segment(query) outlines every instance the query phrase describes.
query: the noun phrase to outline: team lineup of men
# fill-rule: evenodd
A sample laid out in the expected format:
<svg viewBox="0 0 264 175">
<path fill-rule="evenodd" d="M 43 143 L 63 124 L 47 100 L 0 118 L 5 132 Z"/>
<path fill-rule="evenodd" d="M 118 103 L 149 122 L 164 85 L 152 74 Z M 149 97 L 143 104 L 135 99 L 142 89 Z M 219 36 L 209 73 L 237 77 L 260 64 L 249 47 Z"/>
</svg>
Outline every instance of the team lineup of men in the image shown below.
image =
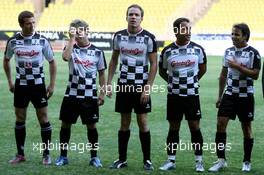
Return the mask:
<svg viewBox="0 0 264 175">
<path fill-rule="evenodd" d="M 159 62 L 157 58 L 157 47 L 154 35 L 140 26 L 145 12 L 139 5 L 133 4 L 127 8 L 126 19 L 128 24 L 126 29 L 116 32 L 113 39 L 113 48 L 112 55 L 108 68 L 108 77 L 104 77 L 107 67 L 104 52 L 92 44 L 87 37 L 87 31 L 88 25 L 85 21 L 77 19 L 70 22 L 69 40 L 62 53 L 63 60 L 68 62 L 69 70 L 68 84 L 63 99 L 60 110 L 61 127 L 59 136 L 60 140 L 60 155 L 55 161 L 56 166 L 68 165 L 67 147 L 71 136 L 71 125 L 76 123 L 79 115 L 83 124 L 87 126 L 87 139 L 93 148 L 98 146 L 98 135 L 96 124 L 99 120 L 99 106 L 104 104 L 104 96 L 112 97 L 112 81 L 119 61 L 119 75 L 117 84 L 122 88 L 116 93 L 115 112 L 120 113 L 121 124 L 118 133 L 118 158 L 110 165 L 110 169 L 120 169 L 128 166 L 127 150 L 130 133 L 131 114 L 133 109 L 136 115 L 139 131 L 139 138 L 143 155 L 143 169 L 149 171 L 154 170 L 151 158 L 151 134 L 148 125 L 148 113 L 152 110 L 150 92 L 159 66 L 159 74 L 168 86 L 167 103 L 167 120 L 169 125 L 166 143 L 171 146 L 167 149 L 168 158 L 158 169 L 162 171 L 176 169 L 176 150 L 172 146 L 179 143 L 179 133 L 182 119 L 184 115 L 188 123 L 195 156 L 194 167 L 197 172 L 205 171 L 203 160 L 203 135 L 200 126 L 200 120 L 202 116 L 199 97 L 199 81 L 206 72 L 207 57 L 203 47 L 191 41 L 191 21 L 187 18 L 179 18 L 174 21 L 173 26 L 175 37 L 175 41 L 164 48 L 161 53 Z M 34 106 L 41 129 L 41 139 L 46 148 L 43 152 L 42 163 L 48 165 L 52 164 L 48 145 L 51 141 L 52 127 L 49 121 L 47 112 L 48 100 L 53 94 L 56 76 L 56 64 L 50 43 L 45 37 L 35 32 L 35 21 L 34 14 L 28 11 L 24 11 L 19 14 L 18 19 L 22 31 L 9 39 L 6 46 L 3 63 L 10 91 L 14 94 L 14 107 L 16 116 L 15 127 L 15 136 L 17 152 L 14 158 L 8 162 L 12 164 L 17 164 L 26 160 L 24 149 L 26 134 L 26 119 L 28 105 L 30 101 Z M 251 125 L 254 118 L 254 91 L 253 81 L 258 79 L 261 66 L 261 58 L 259 52 L 247 43 L 250 37 L 250 30 L 247 24 L 241 23 L 232 26 L 231 35 L 233 46 L 225 50 L 222 68 L 219 79 L 219 92 L 216 107 L 218 108 L 215 140 L 217 151 L 218 160 L 208 170 L 212 172 L 216 172 L 227 167 L 227 161 L 225 155 L 225 149 L 227 137 L 226 129 L 229 119 L 233 120 L 238 116 L 244 136 L 244 157 L 242 163 L 242 171 L 251 171 L 251 154 L 254 142 Z M 103 166 L 95 148 L 91 149 L 90 154 L 91 158 L 89 164 L 94 167 L 99 168 Z M 43 66 L 45 58 L 49 63 L 50 83 L 46 88 Z M 11 75 L 10 60 L 14 54 L 16 65 L 16 78 L 14 84 Z M 142 91 L 131 91 L 130 86 L 142 89 Z M 101 88 L 97 94 L 97 81 Z M 262 75 L 263 93 L 264 95 L 264 79 Z M 100 76 L 97 80 L 97 72 Z"/>
</svg>

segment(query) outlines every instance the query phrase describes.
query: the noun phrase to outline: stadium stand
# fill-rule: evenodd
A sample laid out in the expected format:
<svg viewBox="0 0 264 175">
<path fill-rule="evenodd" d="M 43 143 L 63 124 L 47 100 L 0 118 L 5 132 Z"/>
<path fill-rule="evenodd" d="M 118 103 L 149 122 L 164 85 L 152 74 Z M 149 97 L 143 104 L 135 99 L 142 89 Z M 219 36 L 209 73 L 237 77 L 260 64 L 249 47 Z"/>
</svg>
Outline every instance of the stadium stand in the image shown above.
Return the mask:
<svg viewBox="0 0 264 175">
<path fill-rule="evenodd" d="M 198 21 L 195 26 L 195 31 L 198 33 L 230 33 L 230 28 L 234 23 L 245 22 L 250 26 L 252 32 L 257 33 L 263 33 L 264 17 L 264 13 L 262 13 L 262 9 L 264 9 L 264 4 L 262 0 L 225 0 L 216 0 L 206 14 L 202 17 Z"/>
<path fill-rule="evenodd" d="M 1 1 L 0 12 L 0 30 L 8 31 L 11 30 L 20 30 L 17 19 L 19 13 L 24 10 L 34 11 L 34 7 L 33 3 L 29 0 L 24 0 L 23 2 L 17 3 L 16 0 L 3 0 Z"/>
</svg>

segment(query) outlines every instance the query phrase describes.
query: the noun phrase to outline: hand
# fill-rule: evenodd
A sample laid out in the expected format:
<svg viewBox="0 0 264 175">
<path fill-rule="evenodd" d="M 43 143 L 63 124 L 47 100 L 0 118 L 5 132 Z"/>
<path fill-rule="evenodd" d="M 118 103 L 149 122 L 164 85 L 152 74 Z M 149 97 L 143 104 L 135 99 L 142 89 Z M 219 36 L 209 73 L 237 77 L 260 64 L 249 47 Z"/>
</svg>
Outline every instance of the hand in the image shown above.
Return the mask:
<svg viewBox="0 0 264 175">
<path fill-rule="evenodd" d="M 219 108 L 221 102 L 221 98 L 218 98 L 217 102 L 216 100 L 216 108 Z"/>
<path fill-rule="evenodd" d="M 107 84 L 106 91 L 106 96 L 109 98 L 113 97 L 112 96 L 112 84 Z"/>
<path fill-rule="evenodd" d="M 147 104 L 150 98 L 150 86 L 149 85 L 145 85 L 144 88 L 144 89 L 141 95 L 140 102 L 140 103 L 144 105 Z"/>
<path fill-rule="evenodd" d="M 50 85 L 47 87 L 46 94 L 47 92 L 47 98 L 49 99 L 53 94 L 54 90 L 54 86 Z"/>
<path fill-rule="evenodd" d="M 13 82 L 9 83 L 9 91 L 12 93 L 14 93 L 15 87 L 13 83 L 11 83 Z"/>
<path fill-rule="evenodd" d="M 75 40 L 77 29 L 75 27 L 71 27 L 69 31 L 69 35 L 70 39 L 71 39 Z"/>
<path fill-rule="evenodd" d="M 229 67 L 233 68 L 238 70 L 240 65 L 241 64 L 237 63 L 234 59 L 229 59 L 228 62 Z"/>
<path fill-rule="evenodd" d="M 100 106 L 104 104 L 104 94 L 100 94 L 98 98 L 97 104 L 99 105 L 97 106 Z"/>
</svg>

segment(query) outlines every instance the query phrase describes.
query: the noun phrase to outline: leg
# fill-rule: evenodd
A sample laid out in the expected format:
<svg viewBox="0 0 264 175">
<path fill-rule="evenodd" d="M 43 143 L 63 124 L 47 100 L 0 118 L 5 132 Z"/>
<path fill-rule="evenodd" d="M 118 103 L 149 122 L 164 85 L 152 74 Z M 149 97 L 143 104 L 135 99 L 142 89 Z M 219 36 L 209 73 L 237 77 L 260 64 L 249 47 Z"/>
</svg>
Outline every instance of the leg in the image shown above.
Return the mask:
<svg viewBox="0 0 264 175">
<path fill-rule="evenodd" d="M 91 158 L 96 157 L 97 157 L 97 153 L 98 141 L 98 134 L 96 126 L 96 123 L 91 123 L 93 124 L 89 124 L 85 125 L 87 126 L 87 137 L 90 144 L 92 144 L 92 149 L 90 150 L 91 156 Z"/>
<path fill-rule="evenodd" d="M 48 120 L 47 111 L 47 107 L 43 107 L 39 108 L 36 108 L 36 112 L 38 119 L 39 122 L 41 127 L 41 132 L 42 142 L 43 142 L 45 146 L 44 149 L 45 149 L 43 153 L 43 156 L 48 155 L 49 155 L 49 144 L 51 140 L 52 128 Z"/>
<path fill-rule="evenodd" d="M 142 113 L 144 114 L 137 114 L 137 121 L 139 129 L 139 134 L 141 145 L 142 150 L 143 154 L 143 161 L 145 164 L 148 159 L 150 162 L 150 158 L 151 142 L 151 138 L 150 131 L 148 127 L 147 120 L 147 113 Z"/>
<path fill-rule="evenodd" d="M 119 160 L 122 161 L 126 161 L 127 157 L 127 148 L 130 135 L 130 129 L 129 129 L 131 121 L 131 113 L 121 113 L 121 124 L 120 129 L 118 135 L 118 144 Z"/>
<path fill-rule="evenodd" d="M 202 161 L 202 153 L 203 139 L 202 134 L 200 130 L 200 121 L 198 120 L 188 120 L 188 123 L 191 135 L 191 140 L 193 148 L 195 151 L 196 160 L 201 161 Z"/>
<path fill-rule="evenodd" d="M 225 153 L 226 137 L 227 137 L 226 134 L 226 129 L 229 121 L 229 117 L 227 117 L 219 116 L 217 119 L 217 131 L 215 139 L 217 150 L 217 154 L 218 158 L 222 158 L 225 159 Z"/>
<path fill-rule="evenodd" d="M 252 137 L 251 121 L 246 121 L 248 122 L 241 122 L 241 126 L 243 131 L 244 139 L 244 157 L 243 162 L 250 162 L 251 160 L 251 155 L 254 142 L 253 135 Z"/>
<path fill-rule="evenodd" d="M 17 154 L 20 155 L 24 156 L 24 147 L 26 135 L 26 131 L 25 122 L 26 118 L 27 108 L 19 108 L 15 107 L 16 120 L 15 129 L 15 134 L 17 149 Z"/>
<path fill-rule="evenodd" d="M 166 144 L 167 142 L 167 151 L 168 159 L 173 162 L 175 162 L 176 156 L 176 152 L 179 142 L 179 132 L 181 124 L 181 120 L 176 120 L 174 121 L 169 121 L 169 129 Z"/>
<path fill-rule="evenodd" d="M 71 124 L 66 122 L 62 121 L 61 125 L 60 136 L 60 150 L 61 148 L 60 152 L 61 150 L 60 156 L 67 157 L 67 154 L 68 146 L 71 134 Z"/>
</svg>

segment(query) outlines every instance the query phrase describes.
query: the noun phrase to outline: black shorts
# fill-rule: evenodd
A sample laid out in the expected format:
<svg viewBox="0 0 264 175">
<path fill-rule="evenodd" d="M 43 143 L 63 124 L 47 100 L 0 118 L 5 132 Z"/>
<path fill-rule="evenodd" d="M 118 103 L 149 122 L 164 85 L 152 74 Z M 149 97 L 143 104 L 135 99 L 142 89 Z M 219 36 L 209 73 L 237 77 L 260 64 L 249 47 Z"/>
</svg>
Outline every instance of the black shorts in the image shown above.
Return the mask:
<svg viewBox="0 0 264 175">
<path fill-rule="evenodd" d="M 142 92 L 138 91 L 131 91 L 125 90 L 127 91 L 117 91 L 116 96 L 115 108 L 115 112 L 124 113 L 131 113 L 133 108 L 136 114 L 142 114 L 151 112 L 151 99 L 149 96 L 149 100 L 146 105 L 145 103 L 144 105 L 140 103 L 140 100 Z M 127 85 L 122 85 L 125 86 Z M 139 87 L 138 89 L 140 89 Z"/>
<path fill-rule="evenodd" d="M 199 96 L 195 96 L 183 97 L 176 95 L 172 95 L 168 94 L 167 97 L 167 120 L 170 121 L 181 121 L 183 118 L 183 114 L 185 114 L 185 119 L 188 120 L 200 120 L 201 116 L 201 113 Z"/>
<path fill-rule="evenodd" d="M 82 99 L 73 98 L 69 97 L 64 97 L 63 100 L 60 111 L 60 120 L 67 123 L 74 124 L 76 123 L 79 116 L 81 117 L 82 123 L 83 124 L 92 124 L 98 122 L 99 118 L 99 108 L 97 103 L 97 99 L 88 98 Z"/>
<path fill-rule="evenodd" d="M 48 103 L 46 89 L 45 84 L 31 86 L 23 85 L 19 85 L 15 84 L 14 99 L 14 107 L 19 108 L 26 108 L 28 105 L 30 101 L 32 101 L 31 102 L 35 108 L 40 108 L 48 106 Z"/>
<path fill-rule="evenodd" d="M 253 121 L 254 119 L 254 97 L 253 95 L 246 97 L 241 97 L 224 94 L 221 101 L 218 112 L 217 116 L 225 117 L 229 117 L 230 119 L 235 120 L 236 116 L 237 115 L 240 121 Z"/>
</svg>

